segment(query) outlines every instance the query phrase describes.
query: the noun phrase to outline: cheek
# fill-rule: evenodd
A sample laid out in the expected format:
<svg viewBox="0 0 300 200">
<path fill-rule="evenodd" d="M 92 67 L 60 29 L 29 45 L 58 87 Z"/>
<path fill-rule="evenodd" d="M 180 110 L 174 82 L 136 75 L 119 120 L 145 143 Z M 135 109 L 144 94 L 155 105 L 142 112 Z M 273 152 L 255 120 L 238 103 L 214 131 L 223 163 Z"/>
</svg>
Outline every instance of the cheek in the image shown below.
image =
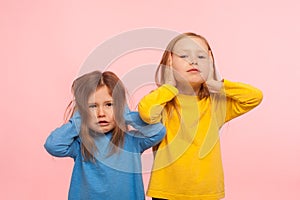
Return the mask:
<svg viewBox="0 0 300 200">
<path fill-rule="evenodd" d="M 175 58 L 172 59 L 172 65 L 173 69 L 179 71 L 183 69 L 188 63 L 183 59 L 175 57 Z"/>
<path fill-rule="evenodd" d="M 107 116 L 109 120 L 113 123 L 115 123 L 115 116 L 113 110 L 111 110 L 108 114 L 107 112 Z"/>
<path fill-rule="evenodd" d="M 119 125 L 118 124 L 114 119 L 111 119 L 110 122 L 110 127 L 109 127 L 111 130 L 117 127 L 117 124 L 119 128 L 121 126 Z"/>
<path fill-rule="evenodd" d="M 210 72 L 208 71 L 210 71 L 208 67 L 206 67 L 203 71 L 203 76 L 205 79 L 206 81 Z"/>
<path fill-rule="evenodd" d="M 89 116 L 88 123 L 89 124 L 93 124 L 98 121 L 97 115 L 96 112 L 91 112 Z"/>
<path fill-rule="evenodd" d="M 109 117 L 111 122 L 112 121 L 114 124 L 116 120 L 115 121 L 115 116 L 114 115 L 110 115 Z"/>
<path fill-rule="evenodd" d="M 97 131 L 96 129 L 96 125 L 90 121 L 87 123 L 88 128 L 92 130 Z"/>
<path fill-rule="evenodd" d="M 113 120 L 111 124 L 112 124 L 112 128 L 115 128 L 117 124 L 116 121 Z"/>
<path fill-rule="evenodd" d="M 114 110 L 112 109 L 107 113 L 109 117 L 111 120 L 115 120 Z"/>
<path fill-rule="evenodd" d="M 207 80 L 209 75 L 209 71 L 210 71 L 208 67 L 206 67 L 202 69 L 201 71 L 201 75 L 205 81 L 206 80 Z"/>
<path fill-rule="evenodd" d="M 210 72 L 209 62 L 205 60 L 206 61 L 200 61 L 199 64 L 199 70 L 201 71 L 201 75 L 206 81 L 208 77 Z"/>
</svg>

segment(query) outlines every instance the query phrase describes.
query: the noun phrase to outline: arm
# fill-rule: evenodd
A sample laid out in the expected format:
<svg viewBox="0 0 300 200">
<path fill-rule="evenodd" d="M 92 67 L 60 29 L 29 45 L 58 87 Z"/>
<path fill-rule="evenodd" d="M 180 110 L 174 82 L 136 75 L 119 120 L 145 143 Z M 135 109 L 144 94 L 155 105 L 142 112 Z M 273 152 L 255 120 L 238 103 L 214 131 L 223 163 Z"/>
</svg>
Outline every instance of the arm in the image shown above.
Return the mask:
<svg viewBox="0 0 300 200">
<path fill-rule="evenodd" d="M 130 125 L 137 130 L 139 134 L 134 135 L 138 141 L 140 147 L 142 152 L 147 149 L 157 144 L 162 140 L 165 135 L 166 130 L 164 126 L 160 123 L 150 124 L 145 123 L 140 117 L 138 112 L 129 112 L 125 115 L 125 119 L 126 123 Z"/>
<path fill-rule="evenodd" d="M 69 121 L 69 122 L 65 124 L 51 132 L 51 133 L 48 137 L 44 146 L 48 153 L 54 156 L 59 157 L 67 157 L 67 156 L 75 158 L 79 151 L 80 147 L 80 143 L 76 140 L 79 136 L 80 127 L 81 121 L 80 115 L 77 111 L 73 116 Z"/>
<path fill-rule="evenodd" d="M 263 98 L 263 96 L 262 92 L 258 89 L 250 85 L 241 83 L 233 82 L 226 80 L 224 80 L 224 87 L 227 100 L 227 104 L 226 121 L 228 121 L 245 113 L 251 110 L 257 106 L 259 105 Z"/>
<path fill-rule="evenodd" d="M 141 119 L 147 123 L 152 124 L 157 123 L 161 121 L 161 114 L 167 102 L 171 101 L 178 93 L 178 89 L 173 86 L 168 84 L 165 84 L 150 93 L 142 98 L 140 102 L 139 101 L 138 109 Z"/>
</svg>

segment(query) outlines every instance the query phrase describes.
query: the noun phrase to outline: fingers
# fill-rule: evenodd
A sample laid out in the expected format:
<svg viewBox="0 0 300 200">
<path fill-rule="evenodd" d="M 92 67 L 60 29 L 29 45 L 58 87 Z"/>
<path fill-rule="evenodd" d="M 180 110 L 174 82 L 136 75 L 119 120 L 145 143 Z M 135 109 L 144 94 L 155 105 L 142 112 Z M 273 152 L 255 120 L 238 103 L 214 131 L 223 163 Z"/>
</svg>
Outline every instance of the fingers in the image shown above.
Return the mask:
<svg viewBox="0 0 300 200">
<path fill-rule="evenodd" d="M 207 77 L 212 78 L 213 78 L 214 72 L 214 66 L 213 61 L 211 56 L 209 56 L 208 64 L 209 70 L 209 76 Z"/>
<path fill-rule="evenodd" d="M 170 67 L 172 66 L 172 57 L 171 53 L 169 53 L 167 62 L 167 66 L 171 66 Z"/>
<path fill-rule="evenodd" d="M 175 86 L 176 84 L 176 82 L 174 76 L 173 68 L 170 66 L 166 66 L 165 69 L 164 77 L 166 85 L 167 84 L 169 84 Z"/>
<path fill-rule="evenodd" d="M 220 92 L 222 87 L 223 87 L 223 82 L 214 80 L 215 79 L 210 79 L 212 80 L 208 80 L 206 83 L 206 84 L 208 88 L 210 93 L 218 93 Z"/>
<path fill-rule="evenodd" d="M 170 52 L 168 55 L 168 56 L 166 64 L 166 66 L 164 66 L 164 82 L 165 84 L 169 84 L 175 86 L 176 84 L 175 77 L 174 79 L 174 74 L 172 66 L 172 56 Z"/>
<path fill-rule="evenodd" d="M 211 93 L 219 93 L 223 85 L 224 84 L 220 81 L 216 80 L 215 75 L 215 71 L 214 67 L 213 58 L 211 54 L 210 53 L 209 60 L 209 70 L 208 77 L 206 83 L 206 84 L 208 88 Z"/>
</svg>

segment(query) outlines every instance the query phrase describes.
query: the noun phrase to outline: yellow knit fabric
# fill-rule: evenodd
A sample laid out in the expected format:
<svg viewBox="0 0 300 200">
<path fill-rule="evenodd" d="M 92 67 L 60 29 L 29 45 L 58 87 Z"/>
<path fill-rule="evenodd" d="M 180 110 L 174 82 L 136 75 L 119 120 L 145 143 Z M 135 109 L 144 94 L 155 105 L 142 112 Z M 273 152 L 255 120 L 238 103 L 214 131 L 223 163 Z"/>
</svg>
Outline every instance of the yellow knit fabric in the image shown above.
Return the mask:
<svg viewBox="0 0 300 200">
<path fill-rule="evenodd" d="M 223 124 L 211 123 L 211 103 L 210 98 L 200 100 L 195 96 L 191 96 L 179 94 L 177 89 L 170 85 L 165 84 L 144 97 L 140 102 L 138 107 L 141 118 L 148 123 L 156 123 L 162 120 L 168 132 L 160 144 L 156 153 L 148 189 L 147 194 L 149 196 L 173 200 L 217 200 L 224 197 L 224 180 L 222 163 L 219 137 L 211 137 L 216 139 L 214 145 L 206 156 L 202 158 L 198 155 L 208 131 L 209 126 L 216 126 L 210 134 L 218 134 L 218 130 Z M 236 83 L 224 80 L 224 88 L 226 96 L 226 122 L 249 111 L 258 105 L 262 99 L 262 92 L 248 84 Z M 174 109 L 167 112 L 165 108 L 166 104 L 174 98 L 178 107 L 178 113 Z"/>
</svg>

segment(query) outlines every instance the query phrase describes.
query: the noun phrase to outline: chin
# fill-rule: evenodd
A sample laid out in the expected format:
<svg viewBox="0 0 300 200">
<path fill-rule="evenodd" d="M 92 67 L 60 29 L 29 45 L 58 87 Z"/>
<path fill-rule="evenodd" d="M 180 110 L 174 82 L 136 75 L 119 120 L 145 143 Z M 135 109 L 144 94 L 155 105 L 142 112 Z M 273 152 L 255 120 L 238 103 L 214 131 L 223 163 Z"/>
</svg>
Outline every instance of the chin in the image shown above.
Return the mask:
<svg viewBox="0 0 300 200">
<path fill-rule="evenodd" d="M 196 86 L 199 85 L 199 86 L 204 83 L 205 83 L 205 80 L 201 79 L 201 80 L 190 81 L 190 83 L 192 86 Z"/>
<path fill-rule="evenodd" d="M 205 83 L 207 81 L 203 79 L 202 79 L 198 82 L 201 84 Z"/>
<path fill-rule="evenodd" d="M 108 132 L 110 132 L 110 129 L 107 129 L 103 130 L 103 129 L 99 131 L 100 133 L 105 134 Z"/>
<path fill-rule="evenodd" d="M 94 128 L 89 128 L 96 133 L 102 134 L 106 134 L 104 133 L 109 132 L 103 129 L 98 128 L 100 127 L 92 127 Z"/>
</svg>

